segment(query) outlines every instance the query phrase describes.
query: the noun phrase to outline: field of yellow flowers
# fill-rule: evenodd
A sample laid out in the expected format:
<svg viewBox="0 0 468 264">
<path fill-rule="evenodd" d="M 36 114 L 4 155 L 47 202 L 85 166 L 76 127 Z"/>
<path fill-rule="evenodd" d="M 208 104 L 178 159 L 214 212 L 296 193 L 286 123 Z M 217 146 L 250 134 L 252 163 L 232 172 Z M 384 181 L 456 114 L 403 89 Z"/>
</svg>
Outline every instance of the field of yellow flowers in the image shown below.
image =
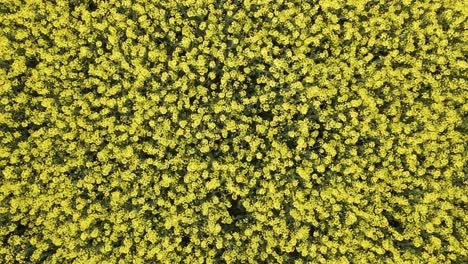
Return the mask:
<svg viewBox="0 0 468 264">
<path fill-rule="evenodd" d="M 0 263 L 379 263 L 468 263 L 467 112 L 467 1 L 454 0 L 53 0 L 8 0 L 0 2 Z"/>
</svg>

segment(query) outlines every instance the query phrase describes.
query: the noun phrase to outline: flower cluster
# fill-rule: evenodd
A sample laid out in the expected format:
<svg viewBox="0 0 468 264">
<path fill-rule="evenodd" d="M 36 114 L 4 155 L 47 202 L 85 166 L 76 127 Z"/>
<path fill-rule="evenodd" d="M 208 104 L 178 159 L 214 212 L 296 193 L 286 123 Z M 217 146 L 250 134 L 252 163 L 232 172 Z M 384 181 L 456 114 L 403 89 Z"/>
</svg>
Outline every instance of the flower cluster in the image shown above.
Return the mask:
<svg viewBox="0 0 468 264">
<path fill-rule="evenodd" d="M 178 1 L 170 0 L 31 0 L 0 2 L 0 263 L 343 263 L 467 263 L 467 138 L 466 42 L 467 12 L 462 0 L 356 0 L 348 1 L 224 0 Z"/>
</svg>

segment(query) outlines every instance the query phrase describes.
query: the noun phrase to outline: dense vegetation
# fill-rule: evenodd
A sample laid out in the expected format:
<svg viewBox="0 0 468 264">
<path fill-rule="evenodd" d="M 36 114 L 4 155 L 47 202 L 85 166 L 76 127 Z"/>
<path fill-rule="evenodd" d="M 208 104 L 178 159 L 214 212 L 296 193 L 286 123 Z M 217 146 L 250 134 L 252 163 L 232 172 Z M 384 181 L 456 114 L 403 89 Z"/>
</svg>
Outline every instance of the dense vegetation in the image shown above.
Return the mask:
<svg viewBox="0 0 468 264">
<path fill-rule="evenodd" d="M 256 1 L 212 0 L 163 1 L 131 0 L 88 1 L 74 0 L 9 0 L 0 2 L 0 262 L 5 263 L 259 263 L 467 263 L 467 124 L 466 46 L 467 8 L 464 0 L 362 0 L 342 1 L 260 0 Z"/>
</svg>

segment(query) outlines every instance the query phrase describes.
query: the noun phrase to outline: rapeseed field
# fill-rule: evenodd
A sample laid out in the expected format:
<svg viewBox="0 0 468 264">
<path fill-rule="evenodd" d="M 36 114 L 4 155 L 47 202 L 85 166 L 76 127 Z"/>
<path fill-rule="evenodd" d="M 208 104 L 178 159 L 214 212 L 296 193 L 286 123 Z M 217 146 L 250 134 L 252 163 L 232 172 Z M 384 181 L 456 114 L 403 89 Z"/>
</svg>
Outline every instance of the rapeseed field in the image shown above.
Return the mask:
<svg viewBox="0 0 468 264">
<path fill-rule="evenodd" d="M 0 263 L 379 263 L 468 263 L 467 164 L 467 1 L 450 0 L 197 0 L 2 0 L 0 10 Z"/>
</svg>

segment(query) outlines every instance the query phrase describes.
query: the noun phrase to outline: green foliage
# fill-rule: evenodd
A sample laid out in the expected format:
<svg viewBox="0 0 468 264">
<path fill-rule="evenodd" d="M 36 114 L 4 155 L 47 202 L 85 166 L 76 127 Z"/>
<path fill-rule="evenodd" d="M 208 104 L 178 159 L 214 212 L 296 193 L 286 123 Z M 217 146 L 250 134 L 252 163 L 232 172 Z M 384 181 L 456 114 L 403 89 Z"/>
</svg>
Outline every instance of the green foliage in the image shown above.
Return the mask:
<svg viewBox="0 0 468 264">
<path fill-rule="evenodd" d="M 2 263 L 258 263 L 467 263 L 467 134 L 466 45 L 467 9 L 464 1 L 446 0 L 259 1 L 207 0 L 200 1 L 82 0 L 30 0 L 0 2 L 0 259 Z"/>
</svg>

